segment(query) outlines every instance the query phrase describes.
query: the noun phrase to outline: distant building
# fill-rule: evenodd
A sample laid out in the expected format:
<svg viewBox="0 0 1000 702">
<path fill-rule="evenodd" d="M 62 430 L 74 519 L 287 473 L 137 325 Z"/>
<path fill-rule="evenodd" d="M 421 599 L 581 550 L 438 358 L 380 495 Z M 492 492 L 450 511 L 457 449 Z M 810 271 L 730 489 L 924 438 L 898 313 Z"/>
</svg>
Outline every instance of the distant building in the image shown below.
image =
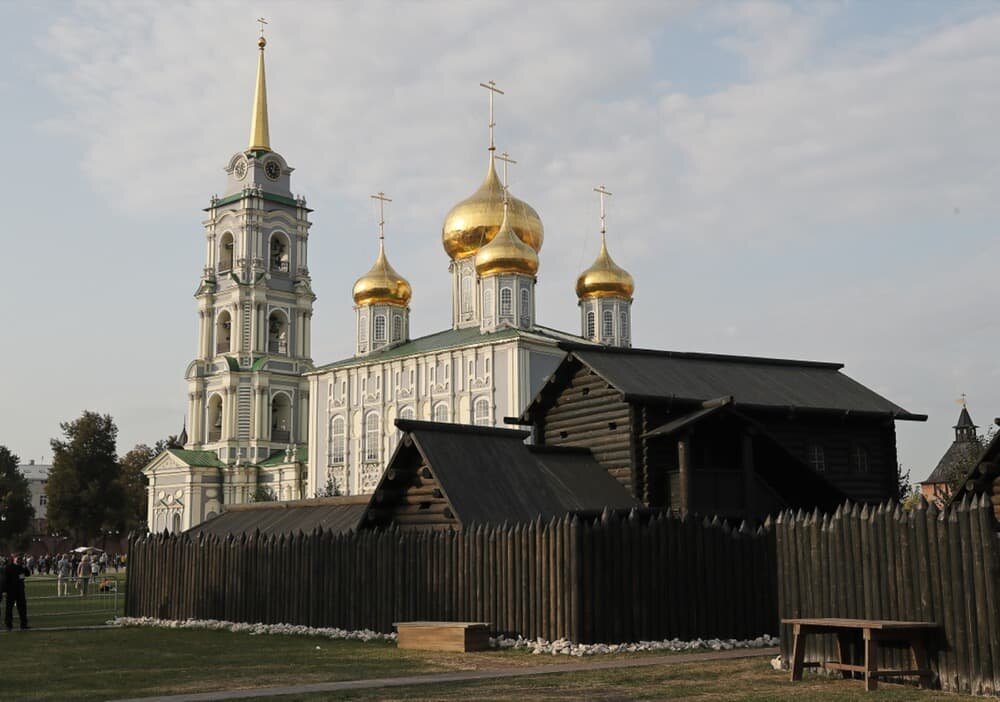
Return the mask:
<svg viewBox="0 0 1000 702">
<path fill-rule="evenodd" d="M 973 422 L 967 408 L 963 405 L 958 421 L 954 427 L 955 439 L 926 480 L 921 482 L 921 493 L 927 501 L 937 503 L 939 506 L 948 501 L 952 493 L 952 484 L 972 467 L 983 450 L 976 431 L 978 427 Z"/>
<path fill-rule="evenodd" d="M 31 501 L 35 514 L 32 524 L 32 534 L 47 534 L 47 498 L 46 489 L 49 473 L 52 467 L 48 464 L 38 464 L 33 459 L 26 464 L 19 465 L 18 469 L 28 481 Z"/>
</svg>

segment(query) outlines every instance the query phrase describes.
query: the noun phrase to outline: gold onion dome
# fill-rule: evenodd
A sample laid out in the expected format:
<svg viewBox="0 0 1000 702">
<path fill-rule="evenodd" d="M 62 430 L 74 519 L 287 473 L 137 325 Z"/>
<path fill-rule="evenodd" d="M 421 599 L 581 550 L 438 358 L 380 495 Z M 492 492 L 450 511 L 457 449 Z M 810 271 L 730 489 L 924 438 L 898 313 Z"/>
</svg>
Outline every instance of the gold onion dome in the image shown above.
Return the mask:
<svg viewBox="0 0 1000 702">
<path fill-rule="evenodd" d="M 538 255 L 535 249 L 520 239 L 516 234 L 510 223 L 509 210 L 502 214 L 503 219 L 496 235 L 475 253 L 475 265 L 477 273 L 481 276 L 502 273 L 516 273 L 534 276 L 538 269 L 539 263 Z"/>
<path fill-rule="evenodd" d="M 409 282 L 398 273 L 389 263 L 385 254 L 383 245 L 380 241 L 379 254 L 372 268 L 357 280 L 353 289 L 353 299 L 357 305 L 378 304 L 389 304 L 406 307 L 412 297 L 412 290 Z"/>
<path fill-rule="evenodd" d="M 446 216 L 443 226 L 442 237 L 444 247 L 450 258 L 457 260 L 473 255 L 496 236 L 503 219 L 503 186 L 497 174 L 491 152 L 487 175 L 480 187 L 469 197 L 455 205 Z M 517 237 L 537 253 L 541 249 L 544 238 L 544 229 L 539 216 L 533 208 L 523 201 L 509 196 L 508 214 L 510 225 Z"/>
<path fill-rule="evenodd" d="M 593 264 L 578 277 L 576 285 L 576 294 L 580 300 L 604 297 L 619 297 L 631 299 L 635 288 L 633 277 L 626 271 L 615 263 L 608 252 L 605 240 L 602 235 L 601 250 Z"/>
</svg>

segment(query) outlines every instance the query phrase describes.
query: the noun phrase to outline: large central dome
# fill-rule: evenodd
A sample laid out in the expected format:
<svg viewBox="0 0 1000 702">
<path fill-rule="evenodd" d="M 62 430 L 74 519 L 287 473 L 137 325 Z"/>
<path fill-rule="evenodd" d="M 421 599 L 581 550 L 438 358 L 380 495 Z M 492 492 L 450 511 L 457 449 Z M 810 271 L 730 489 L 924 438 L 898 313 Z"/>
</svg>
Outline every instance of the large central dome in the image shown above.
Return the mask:
<svg viewBox="0 0 1000 702">
<path fill-rule="evenodd" d="M 503 198 L 503 186 L 497 174 L 491 152 L 487 175 L 481 186 L 468 198 L 455 205 L 447 215 L 444 222 L 442 236 L 443 245 L 450 258 L 457 260 L 471 256 L 496 236 L 504 217 Z M 508 216 L 509 224 L 518 238 L 537 252 L 541 249 L 544 238 L 543 225 L 536 211 L 529 204 L 509 195 Z"/>
</svg>

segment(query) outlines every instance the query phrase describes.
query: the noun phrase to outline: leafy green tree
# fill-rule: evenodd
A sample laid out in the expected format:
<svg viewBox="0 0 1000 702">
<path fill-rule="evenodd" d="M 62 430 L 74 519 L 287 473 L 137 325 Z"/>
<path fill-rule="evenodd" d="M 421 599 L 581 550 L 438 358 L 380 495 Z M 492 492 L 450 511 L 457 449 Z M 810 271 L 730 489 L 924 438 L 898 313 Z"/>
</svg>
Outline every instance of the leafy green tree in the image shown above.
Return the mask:
<svg viewBox="0 0 1000 702">
<path fill-rule="evenodd" d="M 51 529 L 71 534 L 79 540 L 90 539 L 110 530 L 123 528 L 127 512 L 126 501 L 116 449 L 117 428 L 111 416 L 85 411 L 78 419 L 60 424 L 65 439 L 52 439 L 53 463 L 47 486 L 48 500 L 47 515 Z"/>
<path fill-rule="evenodd" d="M 19 458 L 5 446 L 0 446 L 0 544 L 5 548 L 17 544 L 27 535 L 34 517 L 34 509 L 31 503 L 28 481 L 18 469 Z"/>
<path fill-rule="evenodd" d="M 120 458 L 120 479 L 125 496 L 126 508 L 124 519 L 124 528 L 128 530 L 141 529 L 146 526 L 147 504 L 147 490 L 148 480 L 141 470 L 161 452 L 144 444 L 138 444 Z"/>
<path fill-rule="evenodd" d="M 272 502 L 277 501 L 277 496 L 273 489 L 264 485 L 258 485 L 250 497 L 249 501 L 254 503 L 267 502 Z"/>
</svg>

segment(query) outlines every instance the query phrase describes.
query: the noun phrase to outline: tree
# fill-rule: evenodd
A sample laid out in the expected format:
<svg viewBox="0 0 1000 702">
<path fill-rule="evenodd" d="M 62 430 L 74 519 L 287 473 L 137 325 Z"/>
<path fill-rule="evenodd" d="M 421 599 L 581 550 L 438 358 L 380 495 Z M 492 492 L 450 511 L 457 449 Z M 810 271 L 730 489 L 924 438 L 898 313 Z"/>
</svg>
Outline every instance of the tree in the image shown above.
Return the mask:
<svg viewBox="0 0 1000 702">
<path fill-rule="evenodd" d="M 277 501 L 277 496 L 273 489 L 264 485 L 258 485 L 250 497 L 249 501 L 253 503 L 270 502 Z"/>
<path fill-rule="evenodd" d="M 52 439 L 53 463 L 46 489 L 49 497 L 47 516 L 52 530 L 70 533 L 79 540 L 90 539 L 110 530 L 123 528 L 127 509 L 116 448 L 117 429 L 111 416 L 85 411 L 78 419 L 60 424 L 65 439 Z"/>
<path fill-rule="evenodd" d="M 126 506 L 123 525 L 126 530 L 141 529 L 146 525 L 147 507 L 147 490 L 148 480 L 141 470 L 161 452 L 144 444 L 139 444 L 120 458 L 120 479 L 125 496 Z"/>
<path fill-rule="evenodd" d="M 35 513 L 31 501 L 28 481 L 18 469 L 19 458 L 5 446 L 0 446 L 0 543 L 3 547 L 12 546 L 19 542 L 26 536 Z"/>
</svg>

